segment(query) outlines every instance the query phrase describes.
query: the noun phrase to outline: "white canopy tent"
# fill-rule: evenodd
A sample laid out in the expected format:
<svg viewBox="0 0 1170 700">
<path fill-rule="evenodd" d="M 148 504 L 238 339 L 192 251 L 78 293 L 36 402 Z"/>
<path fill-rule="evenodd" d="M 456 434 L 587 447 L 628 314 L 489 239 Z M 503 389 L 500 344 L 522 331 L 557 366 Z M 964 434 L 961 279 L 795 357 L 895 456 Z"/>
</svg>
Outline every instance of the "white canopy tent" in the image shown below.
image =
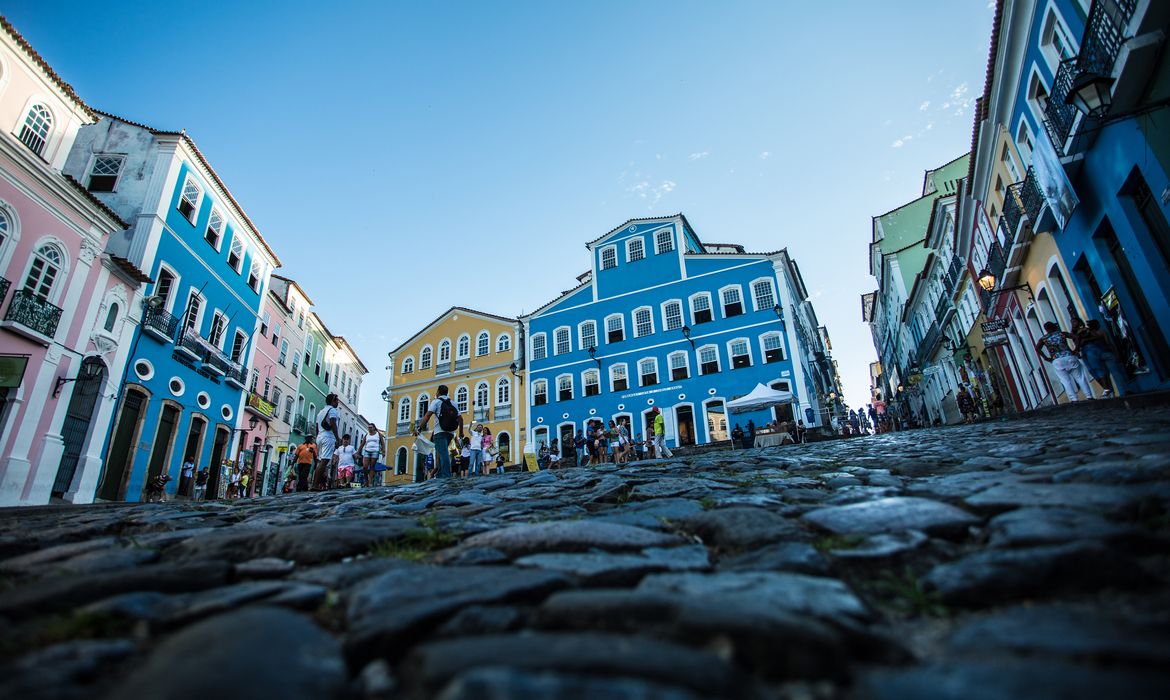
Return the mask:
<svg viewBox="0 0 1170 700">
<path fill-rule="evenodd" d="M 780 405 L 792 403 L 794 399 L 792 392 L 772 389 L 762 384 L 757 384 L 756 388 L 743 397 L 729 401 L 726 405 L 727 409 L 733 412 L 742 412 L 765 409 Z"/>
</svg>

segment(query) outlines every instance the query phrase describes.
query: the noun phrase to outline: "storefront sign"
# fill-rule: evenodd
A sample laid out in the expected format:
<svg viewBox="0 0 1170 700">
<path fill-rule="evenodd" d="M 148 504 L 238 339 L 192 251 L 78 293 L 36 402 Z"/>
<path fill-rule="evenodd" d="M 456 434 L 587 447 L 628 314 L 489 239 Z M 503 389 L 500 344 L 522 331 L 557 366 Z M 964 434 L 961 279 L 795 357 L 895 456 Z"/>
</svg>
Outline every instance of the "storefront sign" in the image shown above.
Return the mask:
<svg viewBox="0 0 1170 700">
<path fill-rule="evenodd" d="M 29 355 L 0 355 L 0 388 L 15 388 L 20 386 L 28 363 Z"/>
<path fill-rule="evenodd" d="M 524 457 L 527 471 L 531 472 L 535 472 L 539 471 L 539 467 L 536 455 L 530 452 L 525 452 Z"/>
<path fill-rule="evenodd" d="M 988 348 L 1007 344 L 1007 331 L 1009 327 L 1009 321 L 1006 319 L 999 319 L 982 323 L 981 328 L 983 336 L 984 347 Z"/>
</svg>

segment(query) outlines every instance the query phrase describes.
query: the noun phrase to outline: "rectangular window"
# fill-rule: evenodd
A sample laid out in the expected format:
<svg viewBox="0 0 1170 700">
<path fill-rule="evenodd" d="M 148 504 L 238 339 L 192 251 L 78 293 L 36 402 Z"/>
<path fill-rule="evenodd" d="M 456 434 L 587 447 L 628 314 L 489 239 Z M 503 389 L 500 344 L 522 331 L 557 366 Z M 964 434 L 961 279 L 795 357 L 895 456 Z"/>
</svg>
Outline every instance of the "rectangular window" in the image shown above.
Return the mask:
<svg viewBox="0 0 1170 700">
<path fill-rule="evenodd" d="M 669 228 L 659 231 L 656 235 L 655 239 L 656 243 L 656 254 L 663 254 L 674 250 L 674 241 L 672 232 Z"/>
<path fill-rule="evenodd" d="M 607 337 L 607 342 L 612 343 L 620 342 L 624 340 L 624 320 L 622 316 L 612 316 L 606 319 Z"/>
<path fill-rule="evenodd" d="M 197 215 L 197 211 L 201 190 L 192 178 L 188 177 L 185 182 L 183 190 L 178 206 L 178 210 L 190 223 L 194 224 Z"/>
<path fill-rule="evenodd" d="M 571 350 L 570 332 L 568 328 L 563 329 L 558 329 L 555 336 L 556 340 L 556 354 L 559 355 L 568 354 Z"/>
<path fill-rule="evenodd" d="M 611 382 L 613 391 L 623 391 L 628 389 L 628 383 L 627 368 L 625 364 L 619 364 L 611 367 Z"/>
<path fill-rule="evenodd" d="M 634 311 L 635 331 L 635 337 L 643 337 L 649 335 L 653 332 L 652 315 L 650 309 L 644 308 Z"/>
<path fill-rule="evenodd" d="M 259 262 L 253 262 L 250 267 L 250 271 L 248 279 L 248 286 L 255 292 L 259 293 L 261 284 L 261 268 Z"/>
<path fill-rule="evenodd" d="M 630 239 L 627 244 L 627 261 L 632 262 L 640 260 L 645 257 L 644 243 L 641 237 Z"/>
<path fill-rule="evenodd" d="M 671 376 L 672 381 L 684 380 L 689 377 L 689 366 L 687 355 L 681 352 L 672 354 L 669 359 L 670 364 Z"/>
<path fill-rule="evenodd" d="M 545 334 L 538 334 L 533 336 L 532 342 L 533 354 L 533 360 L 541 360 L 545 359 L 547 355 L 546 338 Z"/>
<path fill-rule="evenodd" d="M 639 369 L 640 381 L 642 386 L 651 386 L 658 384 L 657 371 L 657 364 L 655 359 L 647 359 L 639 362 Z"/>
<path fill-rule="evenodd" d="M 710 294 L 704 294 L 695 297 L 692 301 L 692 309 L 694 317 L 694 322 L 696 325 L 702 323 L 709 322 L 713 320 Z"/>
<path fill-rule="evenodd" d="M 784 356 L 781 337 L 779 333 L 771 333 L 764 336 L 763 341 L 764 354 L 766 363 L 778 362 L 783 360 Z"/>
<path fill-rule="evenodd" d="M 539 406 L 547 404 L 547 386 L 546 382 L 542 381 L 535 384 L 534 389 L 534 405 Z"/>
<path fill-rule="evenodd" d="M 236 233 L 233 237 L 230 247 L 228 259 L 229 266 L 238 273 L 241 271 L 244 254 L 244 248 L 242 240 L 240 236 Z"/>
<path fill-rule="evenodd" d="M 231 359 L 236 362 L 242 362 L 245 345 L 247 341 L 247 336 L 243 333 L 239 331 L 236 331 L 230 355 Z"/>
<path fill-rule="evenodd" d="M 203 301 L 198 292 L 192 291 L 189 296 L 186 311 L 186 317 L 184 323 L 185 330 L 198 332 L 199 316 Z"/>
<path fill-rule="evenodd" d="M 273 327 L 272 340 L 273 346 L 277 345 L 282 333 L 282 328 L 280 323 L 276 323 Z"/>
<path fill-rule="evenodd" d="M 213 209 L 209 218 L 208 226 L 205 233 L 205 239 L 214 249 L 219 250 L 222 234 L 223 220 L 219 212 Z"/>
<path fill-rule="evenodd" d="M 597 396 L 600 392 L 599 375 L 595 372 L 587 372 L 584 377 L 584 392 L 585 396 Z"/>
<path fill-rule="evenodd" d="M 705 375 L 716 373 L 720 371 L 718 359 L 718 353 L 716 347 L 704 347 L 699 350 L 700 374 Z"/>
<path fill-rule="evenodd" d="M 721 291 L 723 307 L 723 312 L 725 319 L 743 314 L 743 305 L 739 287 L 731 287 Z"/>
<path fill-rule="evenodd" d="M 208 339 L 211 344 L 217 347 L 222 347 L 223 335 L 226 329 L 226 319 L 222 313 L 216 311 L 213 315 L 211 325 L 209 330 Z"/>
<path fill-rule="evenodd" d="M 664 326 L 667 331 L 679 330 L 683 325 L 681 302 L 667 302 L 664 308 Z"/>
<path fill-rule="evenodd" d="M 269 312 L 263 312 L 261 319 L 261 323 L 260 330 L 261 335 L 267 335 L 268 333 L 271 320 L 271 316 Z"/>
<path fill-rule="evenodd" d="M 124 156 L 106 155 L 97 155 L 95 159 L 89 175 L 87 189 L 91 192 L 113 192 L 124 160 Z"/>
<path fill-rule="evenodd" d="M 596 329 L 596 324 L 591 321 L 582 323 L 580 330 L 580 344 L 583 349 L 595 348 L 597 344 Z"/>
<path fill-rule="evenodd" d="M 614 268 L 617 266 L 617 261 L 616 248 L 611 246 L 601 250 L 601 269 L 606 270 Z"/>
<path fill-rule="evenodd" d="M 569 401 L 573 399 L 572 377 L 560 377 L 558 380 L 558 401 Z"/>
<path fill-rule="evenodd" d="M 753 283 L 753 293 L 756 311 L 761 311 L 772 310 L 775 306 L 775 299 L 771 282 L 766 280 L 761 280 Z"/>
<path fill-rule="evenodd" d="M 282 340 L 280 344 L 279 359 L 280 366 L 284 366 L 286 362 L 289 346 L 288 340 Z"/>
<path fill-rule="evenodd" d="M 751 366 L 747 340 L 736 340 L 731 342 L 730 347 L 731 363 L 733 369 L 747 367 Z"/>
</svg>

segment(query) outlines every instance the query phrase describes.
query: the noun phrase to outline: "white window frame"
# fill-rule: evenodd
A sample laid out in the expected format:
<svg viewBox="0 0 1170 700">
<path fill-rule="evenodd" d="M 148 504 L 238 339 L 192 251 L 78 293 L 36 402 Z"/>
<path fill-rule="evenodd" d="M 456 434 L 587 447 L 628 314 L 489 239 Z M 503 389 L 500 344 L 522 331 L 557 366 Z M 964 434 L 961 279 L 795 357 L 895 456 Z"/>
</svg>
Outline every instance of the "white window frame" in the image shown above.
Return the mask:
<svg viewBox="0 0 1170 700">
<path fill-rule="evenodd" d="M 655 232 L 654 236 L 655 246 L 655 254 L 658 255 L 674 252 L 677 246 L 674 237 L 672 227 L 666 227 Z M 663 241 L 667 242 L 669 247 L 663 250 Z"/>
<path fill-rule="evenodd" d="M 530 342 L 531 346 L 532 360 L 537 361 L 549 358 L 547 333 L 541 332 L 532 335 Z M 542 347 L 541 351 L 537 353 L 537 344 L 538 338 Z"/>
<path fill-rule="evenodd" d="M 434 362 L 434 349 L 429 343 L 420 349 L 419 360 L 419 371 L 423 370 L 432 369 Z"/>
<path fill-rule="evenodd" d="M 745 346 L 748 359 L 748 365 L 744 368 L 755 366 L 750 339 L 743 337 L 731 338 L 726 343 L 726 348 L 729 360 L 729 366 L 731 370 L 740 369 L 735 366 L 735 355 L 732 349 L 733 344 L 739 342 L 743 342 Z"/>
<path fill-rule="evenodd" d="M 224 341 L 228 330 L 227 319 L 227 315 L 217 308 L 213 312 L 208 328 L 206 339 L 208 342 L 223 351 Z M 218 340 L 215 336 L 216 319 L 220 319 L 222 325 Z"/>
<path fill-rule="evenodd" d="M 654 314 L 652 308 L 648 306 L 642 306 L 634 309 L 631 315 L 633 328 L 634 338 L 641 338 L 655 334 Z M 638 313 L 645 312 L 649 325 L 649 331 L 644 333 L 639 332 Z"/>
<path fill-rule="evenodd" d="M 587 393 L 588 388 L 590 385 L 588 379 L 591 377 L 595 378 L 595 384 L 597 388 L 597 394 L 593 395 L 600 395 L 601 390 L 600 375 L 600 371 L 596 368 L 590 368 L 581 372 L 582 390 L 582 396 L 585 397 L 591 396 Z"/>
<path fill-rule="evenodd" d="M 662 383 L 662 377 L 659 371 L 658 362 L 656 357 L 645 357 L 639 359 L 635 366 L 638 373 L 638 386 L 654 386 Z M 642 370 L 642 364 L 647 361 L 654 363 L 654 374 L 656 383 L 652 385 L 643 384 L 643 378 L 644 374 Z"/>
<path fill-rule="evenodd" d="M 559 355 L 569 354 L 573 351 L 572 344 L 572 333 L 569 326 L 561 326 L 554 329 L 553 334 L 554 342 L 553 355 Z M 565 341 L 565 349 L 561 348 L 561 342 L 562 334 Z"/>
<path fill-rule="evenodd" d="M 193 176 L 188 173 L 185 177 L 183 186 L 180 192 L 180 200 L 176 205 L 176 209 L 182 216 L 182 202 L 185 201 L 193 205 L 189 214 L 184 216 L 190 224 L 194 225 L 197 220 L 204 194 L 203 188 Z M 187 191 L 189 186 L 195 190 L 196 196 L 194 202 L 187 198 Z"/>
<path fill-rule="evenodd" d="M 477 408 L 488 408 L 490 403 L 490 384 L 485 380 L 481 380 L 476 385 L 473 406 Z M 480 402 L 481 394 L 482 389 L 482 396 L 486 401 Z"/>
<path fill-rule="evenodd" d="M 264 276 L 262 267 L 259 261 L 254 259 L 251 263 L 247 282 L 249 287 L 255 292 L 259 293 L 263 285 Z"/>
<path fill-rule="evenodd" d="M 459 360 L 470 359 L 471 355 L 471 338 L 470 334 L 464 333 L 459 336 L 456 341 L 456 359 Z M 464 350 L 464 344 L 466 341 L 466 350 Z"/>
<path fill-rule="evenodd" d="M 1044 57 L 1050 71 L 1054 76 L 1057 72 L 1060 64 L 1063 60 L 1077 56 L 1079 51 L 1076 40 L 1072 36 L 1062 14 L 1055 4 L 1050 0 L 1047 5 L 1042 23 L 1039 43 L 1041 52 Z M 1070 56 L 1060 56 L 1052 39 L 1058 34 L 1060 35 L 1060 40 L 1064 45 Z"/>
<path fill-rule="evenodd" d="M 510 333 L 502 333 L 497 337 L 496 344 L 496 353 L 510 351 L 512 346 L 512 339 Z"/>
<path fill-rule="evenodd" d="M 401 398 L 399 402 L 397 423 L 401 424 L 410 422 L 412 413 L 413 403 L 410 397 L 406 396 Z"/>
<path fill-rule="evenodd" d="M 708 344 L 697 348 L 696 355 L 698 376 L 704 376 L 721 372 L 722 370 L 721 358 L 718 345 L 714 344 Z M 715 372 L 703 372 L 703 352 L 708 349 L 714 351 L 716 368 Z"/>
<path fill-rule="evenodd" d="M 1042 124 L 1045 119 L 1045 112 L 1037 97 L 1033 95 L 1035 86 L 1039 86 L 1043 87 L 1046 97 L 1046 102 L 1051 99 L 1051 87 L 1046 80 L 1035 63 L 1032 63 L 1029 70 L 1026 85 L 1027 86 L 1025 96 L 1027 105 L 1037 124 Z"/>
<path fill-rule="evenodd" d="M 438 345 L 436 364 L 450 363 L 452 354 L 451 340 L 448 338 L 443 338 Z"/>
<path fill-rule="evenodd" d="M 722 318 L 730 318 L 727 314 L 727 304 L 725 300 L 725 292 L 734 289 L 737 293 L 742 311 L 741 315 L 747 311 L 747 307 L 743 297 L 743 293 L 742 286 L 738 284 L 733 284 L 722 287 L 717 291 L 720 298 L 720 307 Z"/>
<path fill-rule="evenodd" d="M 615 269 L 618 264 L 617 248 L 616 245 L 609 245 L 600 249 L 599 254 L 599 269 L 604 270 Z M 611 256 L 612 264 L 607 265 L 607 261 L 611 258 L 607 258 L 607 254 Z"/>
<path fill-rule="evenodd" d="M 510 377 L 502 376 L 497 379 L 496 386 L 496 406 L 511 406 L 512 385 Z M 500 393 L 503 389 L 503 394 Z"/>
<path fill-rule="evenodd" d="M 461 385 L 456 388 L 454 402 L 459 413 L 467 413 L 471 405 L 471 396 L 469 388 L 465 385 Z M 460 397 L 462 391 L 462 405 L 460 402 Z"/>
<path fill-rule="evenodd" d="M 580 349 L 586 350 L 590 347 L 596 348 L 598 344 L 597 331 L 597 325 L 595 320 L 587 320 L 578 323 L 578 344 Z M 586 342 L 585 331 L 586 326 L 592 326 L 592 342 Z"/>
<path fill-rule="evenodd" d="M 555 385 L 557 388 L 557 401 L 571 401 L 576 398 L 574 376 L 569 373 L 562 373 L 555 378 Z M 562 380 L 567 380 L 569 384 L 569 393 L 570 395 L 568 399 L 561 399 L 562 384 Z"/>
<path fill-rule="evenodd" d="M 228 262 L 229 266 L 239 274 L 242 274 L 242 270 L 246 254 L 246 248 L 241 235 L 233 231 L 233 236 L 229 248 Z M 231 259 L 233 255 L 237 255 L 237 247 L 238 249 L 238 259 L 234 265 Z"/>
<path fill-rule="evenodd" d="M 118 169 L 114 176 L 114 182 L 109 190 L 96 190 L 99 192 L 114 192 L 119 184 L 121 175 L 124 170 L 126 159 L 126 155 L 105 153 L 96 153 L 92 158 L 87 171 L 85 186 L 87 191 L 94 192 L 92 185 L 93 178 L 95 174 L 94 171 L 97 166 L 99 160 L 103 159 L 114 160 L 118 161 Z M 109 177 L 103 173 L 102 177 Z"/>
<path fill-rule="evenodd" d="M 772 279 L 767 277 L 761 277 L 751 281 L 749 285 L 753 301 L 753 307 L 755 311 L 772 311 L 778 302 L 777 299 L 776 289 Z M 759 296 L 756 291 L 756 286 L 761 283 L 767 284 L 772 300 L 772 305 L 761 306 L 759 302 Z"/>
<path fill-rule="evenodd" d="M 231 360 L 242 365 L 246 364 L 249 340 L 249 335 L 237 327 L 233 334 L 233 343 L 231 348 L 225 351 Z M 232 356 L 236 346 L 236 341 L 240 341 L 240 354 L 237 358 Z"/>
<path fill-rule="evenodd" d="M 662 327 L 665 332 L 669 332 L 680 329 L 687 325 L 685 319 L 682 301 L 681 299 L 670 299 L 665 301 L 660 305 L 660 309 L 662 316 Z M 667 307 L 672 304 L 677 304 L 678 308 L 678 328 L 670 328 L 669 317 L 667 311 Z"/>
<path fill-rule="evenodd" d="M 544 405 L 549 405 L 548 384 L 547 379 L 539 379 L 532 382 L 532 402 L 533 406 Z M 538 404 L 536 399 L 542 387 L 545 400 L 543 404 Z"/>
<path fill-rule="evenodd" d="M 635 262 L 646 258 L 645 243 L 644 237 L 640 236 L 633 236 L 627 240 L 625 244 L 626 252 L 626 257 L 627 263 Z M 638 244 L 640 248 L 640 256 L 636 258 L 633 257 L 633 250 L 634 244 Z"/>
<path fill-rule="evenodd" d="M 15 134 L 18 140 L 26 147 L 44 160 L 48 161 L 47 153 L 53 138 L 54 126 L 56 122 L 55 116 L 50 108 L 42 102 L 33 101 L 23 113 L 23 117 L 19 123 Z M 34 137 L 41 142 L 38 149 L 24 139 L 25 129 Z M 34 120 L 39 120 L 43 126 L 43 131 L 30 123 L 30 118 L 34 118 L 34 111 L 39 109 L 45 115 L 37 114 Z M 7 83 L 7 74 L 2 76 Z M 0 70 L 4 70 L 1 65 Z"/>
<path fill-rule="evenodd" d="M 703 291 L 691 295 L 688 299 L 688 303 L 692 326 L 698 325 L 696 317 L 695 299 L 706 297 L 708 305 L 708 310 L 711 315 L 711 322 L 718 318 L 714 315 L 713 296 L 709 291 Z"/>
<path fill-rule="evenodd" d="M 1016 148 L 1022 159 L 1026 162 L 1030 161 L 1035 147 L 1035 135 L 1030 125 L 1025 117 L 1021 113 L 1016 131 L 1012 138 L 1016 144 Z M 1021 142 L 1020 138 L 1021 134 L 1025 136 L 1027 140 L 1027 144 Z"/>
<path fill-rule="evenodd" d="M 627 338 L 624 323 L 624 314 L 618 313 L 606 315 L 604 321 L 604 325 L 607 344 L 620 342 L 624 342 Z M 622 339 L 617 341 L 612 341 L 609 339 L 610 329 L 610 319 L 612 319 L 616 317 L 619 321 L 618 327 L 622 333 Z"/>
<path fill-rule="evenodd" d="M 764 364 L 770 364 L 767 360 L 767 356 L 766 339 L 772 337 L 778 338 L 780 344 L 779 349 L 782 357 L 776 362 L 782 362 L 788 359 L 787 349 L 784 342 L 783 334 L 775 330 L 761 333 L 758 340 L 761 358 Z"/>
<path fill-rule="evenodd" d="M 618 391 L 628 391 L 630 387 L 628 364 L 623 362 L 613 364 L 609 368 L 609 391 L 612 393 Z M 615 388 L 615 371 L 620 368 L 625 374 L 626 387 L 620 390 Z"/>
<path fill-rule="evenodd" d="M 476 337 L 476 357 L 485 356 L 491 353 L 491 334 L 486 330 L 481 330 Z M 481 353 L 481 340 L 483 350 Z"/>
<path fill-rule="evenodd" d="M 414 372 L 415 366 L 415 361 L 413 355 L 409 355 L 403 359 L 401 365 L 401 374 L 410 374 Z"/>
<path fill-rule="evenodd" d="M 682 381 L 686 379 L 690 379 L 692 376 L 689 362 L 690 358 L 689 353 L 682 350 L 670 352 L 667 358 L 668 362 L 667 364 L 670 375 L 670 381 Z M 686 369 L 687 376 L 681 379 L 675 379 L 673 373 L 676 368 L 674 365 L 674 359 L 681 357 L 683 361 L 681 366 Z"/>
</svg>

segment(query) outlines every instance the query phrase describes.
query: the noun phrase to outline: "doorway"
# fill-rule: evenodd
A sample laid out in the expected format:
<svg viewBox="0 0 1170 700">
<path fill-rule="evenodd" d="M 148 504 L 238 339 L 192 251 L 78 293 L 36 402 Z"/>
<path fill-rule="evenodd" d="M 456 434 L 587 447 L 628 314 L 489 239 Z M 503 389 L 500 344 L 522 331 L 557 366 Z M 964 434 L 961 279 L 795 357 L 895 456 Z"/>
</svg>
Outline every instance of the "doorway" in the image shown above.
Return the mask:
<svg viewBox="0 0 1170 700">
<path fill-rule="evenodd" d="M 162 406 L 151 454 L 148 464 L 147 481 L 144 485 L 144 490 L 152 479 L 162 474 L 167 473 L 180 413 L 179 408 L 172 403 L 164 402 Z"/>
<path fill-rule="evenodd" d="M 721 399 L 714 399 L 705 403 L 705 409 L 707 428 L 707 433 L 709 442 L 718 442 L 725 441 L 730 439 L 727 422 L 727 415 L 724 403 Z"/>
<path fill-rule="evenodd" d="M 790 403 L 772 407 L 774 418 L 777 424 L 784 422 L 792 423 L 795 421 L 792 404 Z M 770 388 L 781 391 L 790 391 L 790 385 L 786 382 L 774 382 L 770 384 Z"/>
<path fill-rule="evenodd" d="M 401 447 L 396 451 L 395 466 L 395 471 L 397 475 L 405 475 L 407 472 L 407 450 L 405 447 Z"/>
<path fill-rule="evenodd" d="M 182 454 L 183 462 L 190 461 L 194 464 L 194 472 L 198 472 L 201 467 L 199 463 L 199 457 L 201 453 L 203 438 L 207 422 L 203 416 L 197 415 L 191 415 L 188 434 Z M 178 492 L 182 495 L 191 497 L 193 489 L 193 478 L 185 481 L 181 477 Z"/>
<path fill-rule="evenodd" d="M 119 417 L 110 445 L 101 482 L 97 494 L 99 498 L 110 501 L 117 501 L 124 499 L 126 486 L 133 468 L 134 457 L 144 418 L 144 410 L 148 400 L 148 394 L 134 387 L 128 387 L 125 392 Z"/>
<path fill-rule="evenodd" d="M 496 445 L 499 452 L 499 456 L 503 458 L 505 464 L 510 463 L 511 462 L 510 453 L 510 438 L 509 434 L 505 432 L 502 432 L 497 436 Z"/>
<path fill-rule="evenodd" d="M 62 434 L 64 449 L 58 468 L 52 492 L 52 496 L 62 496 L 68 491 L 74 479 L 77 465 L 89 434 L 94 408 L 104 386 L 106 375 L 106 364 L 100 359 L 93 356 L 82 361 L 77 380 L 74 383 L 72 394 L 62 428 Z"/>
<path fill-rule="evenodd" d="M 563 461 L 567 463 L 575 461 L 575 454 L 576 456 L 574 441 L 575 436 L 573 423 L 565 423 L 560 425 L 558 429 L 559 437 L 559 445 L 560 455 Z"/>
<path fill-rule="evenodd" d="M 206 498 L 219 499 L 219 490 L 222 473 L 222 462 L 230 440 L 231 430 L 221 425 L 216 427 L 210 460 L 208 465 L 209 475 L 207 493 L 211 495 Z"/>
<path fill-rule="evenodd" d="M 695 425 L 693 408 L 689 403 L 675 408 L 675 412 L 677 424 L 677 439 L 679 447 L 691 446 L 696 443 L 695 434 Z"/>
</svg>

